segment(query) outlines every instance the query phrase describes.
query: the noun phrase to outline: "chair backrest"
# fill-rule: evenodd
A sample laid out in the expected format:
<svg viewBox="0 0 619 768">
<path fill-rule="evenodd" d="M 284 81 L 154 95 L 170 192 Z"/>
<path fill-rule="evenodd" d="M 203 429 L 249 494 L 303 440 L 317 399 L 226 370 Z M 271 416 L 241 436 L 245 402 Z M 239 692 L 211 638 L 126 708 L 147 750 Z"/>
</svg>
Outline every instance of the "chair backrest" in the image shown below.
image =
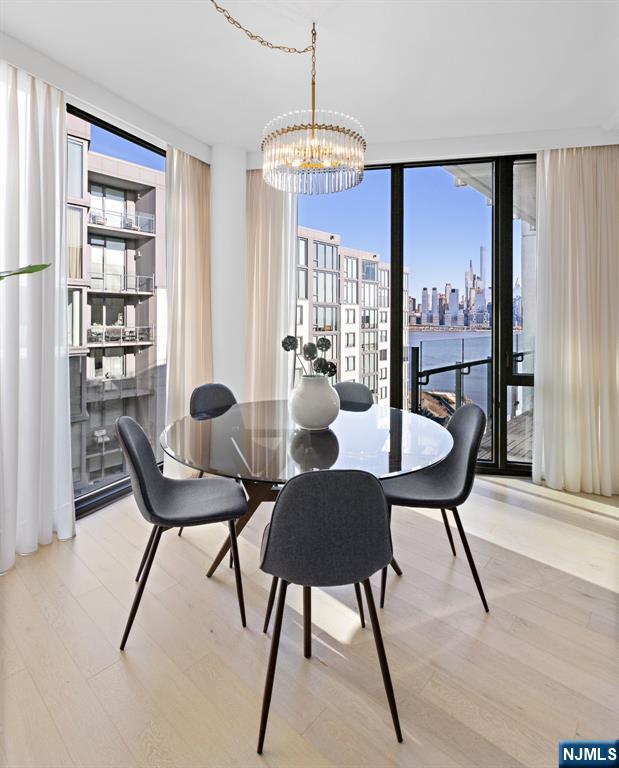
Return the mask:
<svg viewBox="0 0 619 768">
<path fill-rule="evenodd" d="M 143 429 L 134 419 L 128 416 L 120 416 L 115 423 L 120 443 L 127 462 L 133 493 L 141 513 L 149 522 L 153 522 L 153 518 L 156 514 L 155 509 L 155 501 L 162 490 L 165 480 L 157 464 L 153 450 Z"/>
<path fill-rule="evenodd" d="M 468 497 L 471 491 L 474 479 L 476 463 L 480 445 L 486 427 L 486 417 L 482 409 L 477 404 L 468 404 L 455 411 L 446 427 L 453 437 L 454 444 L 452 450 L 448 456 L 439 466 L 444 471 L 448 473 L 458 489 L 461 503 Z"/>
<path fill-rule="evenodd" d="M 340 406 L 342 410 L 351 411 L 367 411 L 374 403 L 372 392 L 366 385 L 356 382 L 340 382 L 333 386 L 338 393 L 340 400 Z"/>
<path fill-rule="evenodd" d="M 190 415 L 197 420 L 212 418 L 223 414 L 231 407 L 237 403 L 235 396 L 227 386 L 219 383 L 209 383 L 197 387 L 193 390 L 190 401 Z"/>
<path fill-rule="evenodd" d="M 265 572 L 293 583 L 308 586 L 332 586 L 356 583 L 367 578 L 390 563 L 393 555 L 387 504 L 382 487 L 376 478 L 368 473 L 355 470 L 326 470 L 298 475 L 289 481 L 280 493 L 274 508 L 262 552 L 261 567 Z"/>
</svg>

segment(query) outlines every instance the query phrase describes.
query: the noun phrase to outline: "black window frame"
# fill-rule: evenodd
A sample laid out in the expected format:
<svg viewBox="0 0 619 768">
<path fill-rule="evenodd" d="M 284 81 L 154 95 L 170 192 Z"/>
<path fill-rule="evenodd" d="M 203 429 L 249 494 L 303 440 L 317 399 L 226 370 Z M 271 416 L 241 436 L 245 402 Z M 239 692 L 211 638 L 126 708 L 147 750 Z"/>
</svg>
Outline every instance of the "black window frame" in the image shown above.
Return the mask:
<svg viewBox="0 0 619 768">
<path fill-rule="evenodd" d="M 534 388 L 534 378 L 532 374 L 517 373 L 514 369 L 512 331 L 513 223 L 513 167 L 516 162 L 536 160 L 536 153 L 515 154 L 480 156 L 366 165 L 365 170 L 390 170 L 391 182 L 391 297 L 402 295 L 404 288 L 404 170 L 414 168 L 492 163 L 494 179 L 492 222 L 492 313 L 493 409 L 491 421 L 493 452 L 493 461 L 479 461 L 476 470 L 484 474 L 531 476 L 531 464 L 507 460 L 507 395 L 509 386 L 526 386 Z M 390 305 L 390 368 L 389 372 L 390 406 L 402 409 L 404 397 L 402 368 L 403 364 L 404 326 L 400 319 L 402 310 L 400 301 L 391 300 Z"/>
</svg>

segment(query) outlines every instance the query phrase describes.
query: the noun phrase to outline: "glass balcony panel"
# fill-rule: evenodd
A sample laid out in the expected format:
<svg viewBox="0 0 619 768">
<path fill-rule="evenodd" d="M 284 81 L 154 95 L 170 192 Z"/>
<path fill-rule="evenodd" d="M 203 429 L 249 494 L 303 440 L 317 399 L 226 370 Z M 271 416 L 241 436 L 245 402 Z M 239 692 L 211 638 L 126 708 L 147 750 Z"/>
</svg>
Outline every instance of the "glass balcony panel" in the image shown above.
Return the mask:
<svg viewBox="0 0 619 768">
<path fill-rule="evenodd" d="M 533 434 L 534 387 L 509 386 L 507 393 L 507 461 L 512 462 L 521 462 L 532 463 Z"/>
</svg>

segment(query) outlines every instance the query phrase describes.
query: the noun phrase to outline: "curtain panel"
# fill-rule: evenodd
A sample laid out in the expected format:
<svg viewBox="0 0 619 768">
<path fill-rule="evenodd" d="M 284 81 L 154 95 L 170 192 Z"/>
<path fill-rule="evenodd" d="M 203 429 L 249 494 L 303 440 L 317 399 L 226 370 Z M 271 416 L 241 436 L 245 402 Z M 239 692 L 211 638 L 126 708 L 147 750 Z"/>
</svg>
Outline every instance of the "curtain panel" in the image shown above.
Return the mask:
<svg viewBox="0 0 619 768">
<path fill-rule="evenodd" d="M 210 166 L 178 149 L 170 148 L 167 153 L 166 170 L 166 249 L 168 292 L 167 378 L 166 423 L 170 423 L 189 414 L 190 397 L 194 388 L 212 380 L 213 363 L 212 348 L 210 248 Z M 166 455 L 164 465 L 166 475 L 184 477 L 189 473 Z"/>
<path fill-rule="evenodd" d="M 64 232 L 66 147 L 64 94 L 58 90 L 0 60 L 0 272 L 31 264 L 49 263 L 51 267 L 40 273 L 8 278 L 0 282 L 0 573 L 13 566 L 16 554 L 32 554 L 40 544 L 51 543 L 54 531 L 62 540 L 74 536 L 74 515 L 71 460 L 70 415 L 67 319 L 67 264 Z"/>
<path fill-rule="evenodd" d="M 252 170 L 247 173 L 246 219 L 247 225 L 247 253 L 246 298 L 248 324 L 247 339 L 247 400 L 283 399 L 287 397 L 292 381 L 294 356 L 282 351 L 281 341 L 285 335 L 295 335 L 296 306 L 295 291 L 295 262 L 297 227 L 297 203 L 294 195 L 278 191 L 263 181 L 262 171 Z"/>
<path fill-rule="evenodd" d="M 619 146 L 544 151 L 538 155 L 538 175 L 537 346 L 535 364 L 535 394 L 533 479 L 556 489 L 610 495 L 619 493 L 619 322 L 617 314 L 617 300 L 619 296 Z"/>
</svg>

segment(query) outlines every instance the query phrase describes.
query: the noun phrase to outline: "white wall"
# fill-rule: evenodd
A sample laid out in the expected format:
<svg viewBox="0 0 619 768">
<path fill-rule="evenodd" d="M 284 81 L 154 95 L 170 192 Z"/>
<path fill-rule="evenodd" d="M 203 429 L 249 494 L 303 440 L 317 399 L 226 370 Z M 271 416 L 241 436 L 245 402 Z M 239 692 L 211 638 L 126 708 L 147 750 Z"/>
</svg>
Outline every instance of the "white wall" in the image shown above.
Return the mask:
<svg viewBox="0 0 619 768">
<path fill-rule="evenodd" d="M 245 362 L 246 320 L 245 264 L 246 258 L 246 153 L 244 149 L 215 144 L 211 150 L 211 308 L 213 327 L 213 362 L 214 380 L 224 383 L 232 389 L 238 400 L 244 399 L 246 392 Z"/>
<path fill-rule="evenodd" d="M 210 147 L 171 124 L 164 121 L 76 72 L 53 60 L 6 34 L 0 32 L 0 57 L 12 64 L 64 91 L 66 95 L 66 101 L 159 147 L 166 149 L 168 144 L 176 147 L 206 162 L 210 162 Z"/>
</svg>

